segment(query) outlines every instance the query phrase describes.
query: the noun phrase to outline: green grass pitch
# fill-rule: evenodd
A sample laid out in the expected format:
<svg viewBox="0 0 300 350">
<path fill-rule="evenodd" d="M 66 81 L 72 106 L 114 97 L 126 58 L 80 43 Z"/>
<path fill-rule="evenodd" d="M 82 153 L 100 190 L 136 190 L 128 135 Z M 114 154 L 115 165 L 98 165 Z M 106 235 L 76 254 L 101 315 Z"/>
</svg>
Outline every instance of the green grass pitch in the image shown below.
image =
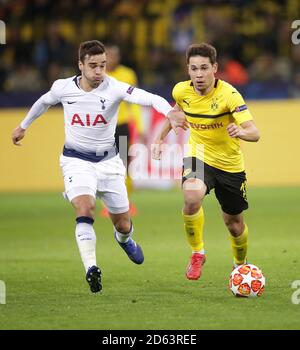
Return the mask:
<svg viewBox="0 0 300 350">
<path fill-rule="evenodd" d="M 74 211 L 59 193 L 45 194 L 0 194 L 0 279 L 6 283 L 6 304 L 0 304 L 0 329 L 146 329 L 150 330 L 169 329 L 193 330 L 200 329 L 300 329 L 300 304 L 293 304 L 291 299 L 296 290 L 291 287 L 293 280 L 300 280 L 299 257 L 300 245 L 299 226 L 300 204 L 300 188 L 249 188 L 248 193 L 250 209 L 244 214 L 250 230 L 249 262 L 258 265 L 264 272 L 267 281 L 265 293 L 259 298 L 252 299 L 236 298 L 230 294 L 227 285 L 232 266 L 231 250 L 227 232 L 221 218 L 219 207 L 213 193 L 205 199 L 204 207 L 206 216 L 205 231 L 205 244 L 207 259 L 201 279 L 197 281 L 188 281 L 185 277 L 185 270 L 190 254 L 183 230 L 181 213 L 182 197 L 180 190 L 165 191 L 136 191 L 133 197 L 139 209 L 139 215 L 134 218 L 135 238 L 144 249 L 145 263 L 139 266 L 132 263 L 114 240 L 110 221 L 97 216 L 95 227 L 97 235 L 97 258 L 103 273 L 103 293 L 95 295 L 90 294 L 74 236 Z"/>
</svg>

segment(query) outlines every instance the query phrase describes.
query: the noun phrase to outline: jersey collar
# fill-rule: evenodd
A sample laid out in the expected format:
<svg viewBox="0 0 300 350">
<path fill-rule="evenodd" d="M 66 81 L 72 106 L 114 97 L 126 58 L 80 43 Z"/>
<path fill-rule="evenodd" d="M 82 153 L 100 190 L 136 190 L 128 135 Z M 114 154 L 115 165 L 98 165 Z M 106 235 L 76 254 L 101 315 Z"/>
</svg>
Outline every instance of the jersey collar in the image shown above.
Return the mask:
<svg viewBox="0 0 300 350">
<path fill-rule="evenodd" d="M 103 80 L 98 87 L 88 92 L 91 92 L 97 90 L 101 90 L 105 88 L 107 86 L 108 82 L 107 76 L 106 74 Z M 87 91 L 85 91 L 81 88 L 79 84 L 79 80 L 81 79 L 81 74 L 77 74 L 73 79 L 73 81 L 79 90 L 86 92 Z"/>
<path fill-rule="evenodd" d="M 216 78 L 215 81 L 214 88 L 216 88 L 218 83 L 218 80 L 220 79 Z M 193 86 L 193 82 L 191 80 L 190 86 Z"/>
<path fill-rule="evenodd" d="M 78 78 L 82 76 L 79 74 L 75 76 L 73 80 L 73 81 L 78 88 L 78 89 L 82 90 L 81 89 L 79 85 L 79 80 L 78 82 L 79 79 Z"/>
</svg>

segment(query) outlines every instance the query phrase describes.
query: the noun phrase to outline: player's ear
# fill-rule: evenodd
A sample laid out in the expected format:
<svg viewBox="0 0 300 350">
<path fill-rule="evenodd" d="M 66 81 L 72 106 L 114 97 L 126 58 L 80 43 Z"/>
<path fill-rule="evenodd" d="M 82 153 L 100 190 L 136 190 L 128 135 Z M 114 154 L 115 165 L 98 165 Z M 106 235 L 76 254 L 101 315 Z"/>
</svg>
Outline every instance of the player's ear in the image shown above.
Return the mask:
<svg viewBox="0 0 300 350">
<path fill-rule="evenodd" d="M 190 71 L 190 66 L 191 65 L 187 64 L 187 72 L 189 75 Z"/>
<path fill-rule="evenodd" d="M 218 68 L 218 63 L 214 63 L 213 66 L 213 73 L 215 74 L 217 72 Z"/>
<path fill-rule="evenodd" d="M 79 59 L 78 64 L 79 70 L 82 71 L 83 64 Z"/>
</svg>

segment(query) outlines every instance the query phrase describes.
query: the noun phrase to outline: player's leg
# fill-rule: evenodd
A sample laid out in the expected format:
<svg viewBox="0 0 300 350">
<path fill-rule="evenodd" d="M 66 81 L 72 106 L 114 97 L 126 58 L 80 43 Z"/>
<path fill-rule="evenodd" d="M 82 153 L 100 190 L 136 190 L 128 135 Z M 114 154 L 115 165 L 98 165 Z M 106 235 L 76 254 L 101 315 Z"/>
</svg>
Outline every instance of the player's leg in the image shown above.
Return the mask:
<svg viewBox="0 0 300 350">
<path fill-rule="evenodd" d="M 184 228 L 188 242 L 192 250 L 192 255 L 186 271 L 186 277 L 191 280 L 195 280 L 200 278 L 203 265 L 205 261 L 205 255 L 203 238 L 204 216 L 202 205 L 201 207 L 206 191 L 206 187 L 202 180 L 196 179 L 189 179 L 184 182 L 183 187 L 184 204 L 183 211 Z"/>
<path fill-rule="evenodd" d="M 202 202 L 204 198 L 206 191 L 206 186 L 201 179 L 187 179 L 183 184 L 183 189 L 184 204 L 182 214 L 183 214 L 184 226 L 186 233 L 188 241 L 191 247 L 193 252 L 199 252 L 203 253 L 203 246 L 204 248 L 203 237 L 204 215 L 202 206 Z"/>
<path fill-rule="evenodd" d="M 74 198 L 71 202 L 75 210 L 76 220 L 77 225 L 76 226 L 75 234 L 77 243 L 81 257 L 83 263 L 86 271 L 86 279 L 90 286 L 91 291 L 94 293 L 101 291 L 102 287 L 101 280 L 101 269 L 97 266 L 96 257 L 96 236 L 95 232 L 93 228 L 95 208 L 95 197 L 90 195 L 81 195 Z"/>
<path fill-rule="evenodd" d="M 95 200 L 97 185 L 96 175 L 91 171 L 91 167 L 84 161 L 76 158 L 61 156 L 61 165 L 63 173 L 65 186 L 65 196 L 71 203 L 75 210 L 76 223 L 75 234 L 77 244 L 86 273 L 86 279 L 90 286 L 92 292 L 98 292 L 102 289 L 101 280 L 101 272 L 96 262 L 96 235 L 93 227 L 95 208 Z"/>
<path fill-rule="evenodd" d="M 248 241 L 248 228 L 244 221 L 242 213 L 235 215 L 230 215 L 224 212 L 223 213 L 223 217 L 225 224 L 230 232 L 230 236 L 232 249 L 234 260 L 234 266 L 240 265 L 245 263 L 247 259 Z"/>
<path fill-rule="evenodd" d="M 99 171 L 102 175 L 102 179 L 98 183 L 98 193 L 105 204 L 107 208 L 114 227 L 114 232 L 116 240 L 132 261 L 138 264 L 142 263 L 144 259 L 143 253 L 141 247 L 132 239 L 133 227 L 129 214 L 129 202 L 124 179 L 126 170 L 122 161 L 118 156 L 114 157 L 114 158 L 99 164 Z"/>
<path fill-rule="evenodd" d="M 95 198 L 90 195 L 80 195 L 74 198 L 73 198 L 71 202 L 75 210 L 76 222 L 76 227 L 75 234 L 77 243 L 81 257 L 83 263 L 86 271 L 92 266 L 96 265 L 96 236 L 93 227 L 94 220 L 95 202 Z"/>
<path fill-rule="evenodd" d="M 202 267 L 205 261 L 205 255 L 203 238 L 204 216 L 202 205 L 203 200 L 207 191 L 207 187 L 203 180 L 204 180 L 204 164 L 195 158 L 184 158 L 183 177 L 183 183 L 182 187 L 184 199 L 184 206 L 182 211 L 185 231 L 188 242 L 192 250 L 192 255 L 186 271 L 187 278 L 193 280 L 200 279 Z"/>
<path fill-rule="evenodd" d="M 248 205 L 246 193 L 246 176 L 244 172 L 236 173 L 227 173 L 219 170 L 218 175 L 218 183 L 215 188 L 215 194 L 222 208 L 224 222 L 230 233 L 230 238 L 234 260 L 234 265 L 240 265 L 246 262 L 248 246 L 248 228 L 244 221 L 243 215 L 243 211 L 247 209 Z"/>
<path fill-rule="evenodd" d="M 133 225 L 128 212 L 118 214 L 114 213 L 114 214 L 110 212 L 110 217 L 114 226 L 114 232 L 115 238 L 121 247 L 132 261 L 137 264 L 142 264 L 144 260 L 144 256 L 141 247 L 132 239 L 133 229 Z"/>
</svg>

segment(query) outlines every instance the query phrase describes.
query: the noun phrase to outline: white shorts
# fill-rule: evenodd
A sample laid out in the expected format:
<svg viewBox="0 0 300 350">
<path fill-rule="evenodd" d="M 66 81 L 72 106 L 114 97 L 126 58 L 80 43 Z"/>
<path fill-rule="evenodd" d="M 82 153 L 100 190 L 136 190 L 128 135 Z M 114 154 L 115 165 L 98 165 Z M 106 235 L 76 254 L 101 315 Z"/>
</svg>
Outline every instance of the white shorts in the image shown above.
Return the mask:
<svg viewBox="0 0 300 350">
<path fill-rule="evenodd" d="M 98 197 L 102 199 L 107 208 L 110 213 L 117 214 L 127 212 L 129 209 L 129 204 L 127 192 L 125 184 L 125 178 L 126 170 L 122 161 L 118 155 L 114 156 L 113 158 L 95 163 L 83 160 L 73 157 L 67 157 L 61 154 L 60 159 L 60 164 L 64 178 L 65 190 L 65 196 L 70 202 L 76 197 L 82 195 L 92 195 L 95 199 Z"/>
</svg>

